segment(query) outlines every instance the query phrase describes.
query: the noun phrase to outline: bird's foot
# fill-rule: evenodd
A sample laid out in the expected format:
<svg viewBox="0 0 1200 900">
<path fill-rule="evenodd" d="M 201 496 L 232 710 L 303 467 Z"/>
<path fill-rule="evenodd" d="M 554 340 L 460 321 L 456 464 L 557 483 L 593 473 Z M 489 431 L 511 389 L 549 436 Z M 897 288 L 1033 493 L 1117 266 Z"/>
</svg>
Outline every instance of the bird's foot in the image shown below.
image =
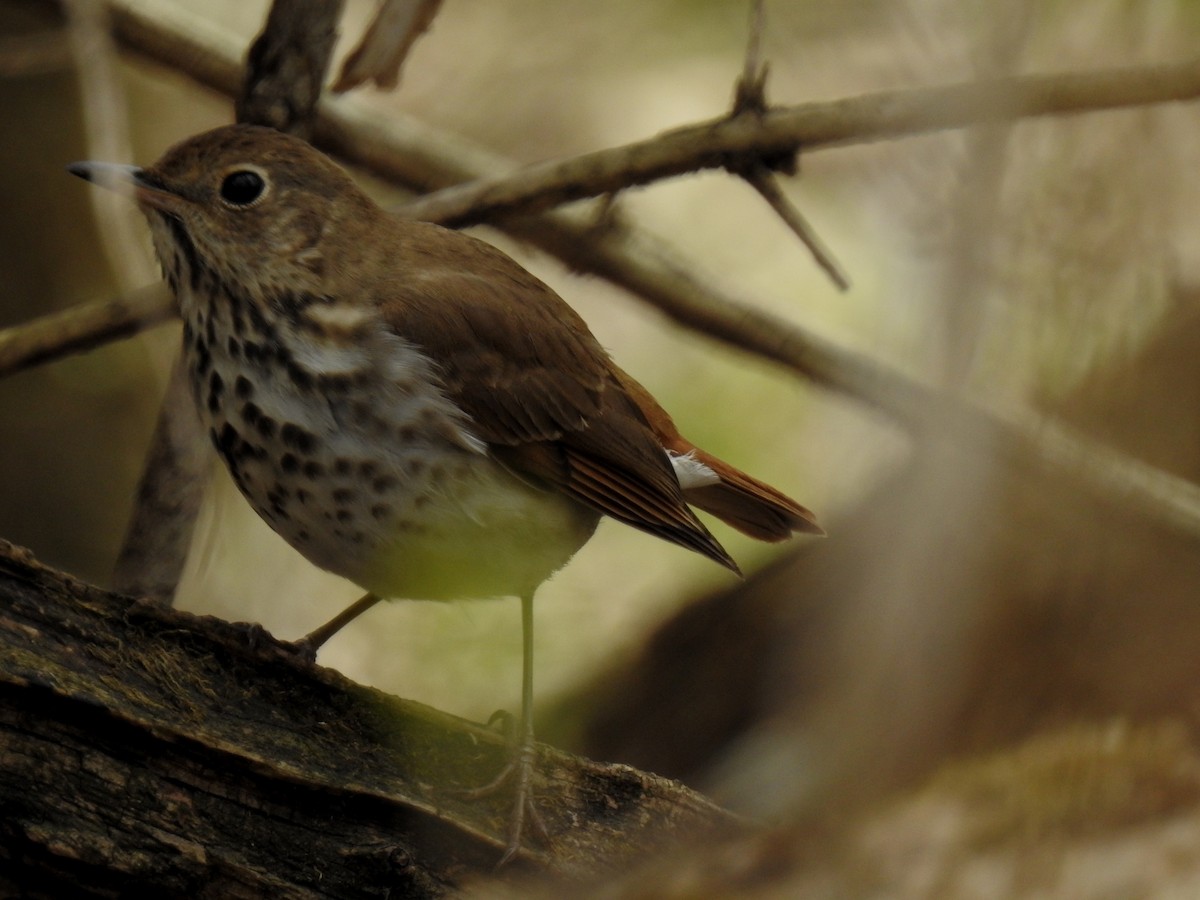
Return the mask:
<svg viewBox="0 0 1200 900">
<path fill-rule="evenodd" d="M 476 788 L 456 791 L 457 795 L 467 800 L 477 800 L 492 796 L 510 784 L 512 789 L 512 802 L 504 853 L 497 864 L 497 868 L 504 866 L 518 854 L 522 847 L 522 838 L 527 824 L 536 832 L 540 840 L 547 844 L 551 843 L 550 836 L 533 801 L 532 780 L 536 756 L 536 747 L 532 733 L 523 734 L 513 748 L 511 759 L 492 780 Z M 489 721 L 489 726 L 501 718 L 511 726 L 512 716 L 502 711 L 493 715 Z"/>
<path fill-rule="evenodd" d="M 306 637 L 294 641 L 284 642 L 284 646 L 294 654 L 300 660 L 310 665 L 315 664 L 320 644 L 315 644 Z"/>
</svg>

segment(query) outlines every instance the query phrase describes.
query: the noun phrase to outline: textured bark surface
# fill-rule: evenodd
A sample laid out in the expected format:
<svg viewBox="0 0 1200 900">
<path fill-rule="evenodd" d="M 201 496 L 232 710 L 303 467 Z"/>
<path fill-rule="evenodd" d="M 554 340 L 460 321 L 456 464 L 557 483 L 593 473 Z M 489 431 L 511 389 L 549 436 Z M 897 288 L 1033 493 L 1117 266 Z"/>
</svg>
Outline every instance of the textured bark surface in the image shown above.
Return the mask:
<svg viewBox="0 0 1200 900">
<path fill-rule="evenodd" d="M 552 845 L 530 836 L 528 849 L 499 876 L 491 872 L 502 850 L 508 808 L 504 791 L 484 801 L 467 801 L 454 792 L 487 781 L 508 759 L 504 738 L 485 728 L 351 683 L 334 672 L 309 664 L 256 627 L 198 617 L 99 590 L 39 565 L 27 552 L 0 541 L 0 895 L 34 896 L 343 897 L 439 895 L 467 879 L 545 875 L 560 878 L 601 878 L 682 842 L 741 830 L 738 820 L 680 785 L 624 767 L 595 764 L 541 746 L 534 790 Z"/>
</svg>

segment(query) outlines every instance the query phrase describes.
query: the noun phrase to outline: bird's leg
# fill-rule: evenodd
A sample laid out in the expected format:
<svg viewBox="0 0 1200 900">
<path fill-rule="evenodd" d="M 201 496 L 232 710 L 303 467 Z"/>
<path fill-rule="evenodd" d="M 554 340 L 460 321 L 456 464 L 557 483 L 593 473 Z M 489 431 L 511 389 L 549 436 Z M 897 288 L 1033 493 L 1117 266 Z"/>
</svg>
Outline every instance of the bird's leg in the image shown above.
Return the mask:
<svg viewBox="0 0 1200 900">
<path fill-rule="evenodd" d="M 522 689 L 522 705 L 520 726 L 512 756 L 509 762 L 493 780 L 478 788 L 461 793 L 465 799 L 477 799 L 492 794 L 509 782 L 513 782 L 513 803 L 510 817 L 505 852 L 497 865 L 502 866 L 508 862 L 520 851 L 522 834 L 527 818 L 544 839 L 548 840 L 548 834 L 532 803 L 532 779 L 536 754 L 533 721 L 533 598 L 531 594 L 521 596 L 523 656 Z"/>
<path fill-rule="evenodd" d="M 317 652 L 321 646 L 346 625 L 375 605 L 383 599 L 369 592 L 333 618 L 293 644 L 294 648 L 311 661 L 315 660 Z"/>
</svg>

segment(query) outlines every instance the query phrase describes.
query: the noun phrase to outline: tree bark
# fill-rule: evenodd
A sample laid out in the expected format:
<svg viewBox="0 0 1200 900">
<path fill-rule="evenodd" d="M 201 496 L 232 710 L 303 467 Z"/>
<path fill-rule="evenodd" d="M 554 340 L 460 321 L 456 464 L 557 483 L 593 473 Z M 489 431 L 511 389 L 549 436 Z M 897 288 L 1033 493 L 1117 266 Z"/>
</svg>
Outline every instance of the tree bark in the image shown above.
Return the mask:
<svg viewBox="0 0 1200 900">
<path fill-rule="evenodd" d="M 351 683 L 335 672 L 311 664 L 259 628 L 193 615 L 100 590 L 36 563 L 28 551 L 0 542 L 0 896 L 352 897 L 436 897 L 472 877 L 600 878 L 683 842 L 739 832 L 746 827 L 735 817 L 678 784 L 622 766 L 602 765 L 539 746 L 535 799 L 551 843 L 534 836 L 512 865 L 492 876 L 504 843 L 507 795 L 468 801 L 455 792 L 487 782 L 508 760 L 505 737 L 487 728 Z"/>
</svg>

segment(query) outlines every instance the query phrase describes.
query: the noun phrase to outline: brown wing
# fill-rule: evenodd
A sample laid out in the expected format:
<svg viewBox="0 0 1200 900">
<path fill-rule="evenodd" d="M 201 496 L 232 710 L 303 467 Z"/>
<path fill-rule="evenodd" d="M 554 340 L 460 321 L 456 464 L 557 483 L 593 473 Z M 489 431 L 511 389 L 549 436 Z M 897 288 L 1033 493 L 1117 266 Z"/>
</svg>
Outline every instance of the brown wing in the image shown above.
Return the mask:
<svg viewBox="0 0 1200 900">
<path fill-rule="evenodd" d="M 431 226 L 404 223 L 402 246 L 382 309 L 388 325 L 435 360 L 448 395 L 471 417 L 473 432 L 486 443 L 495 458 L 521 476 L 540 481 L 613 518 L 696 551 L 736 571 L 736 564 L 688 507 L 667 456 L 639 408 L 626 393 L 607 356 L 579 316 L 550 289 L 500 251 L 470 237 Z M 437 242 L 437 256 L 427 252 L 430 239 Z"/>
</svg>

